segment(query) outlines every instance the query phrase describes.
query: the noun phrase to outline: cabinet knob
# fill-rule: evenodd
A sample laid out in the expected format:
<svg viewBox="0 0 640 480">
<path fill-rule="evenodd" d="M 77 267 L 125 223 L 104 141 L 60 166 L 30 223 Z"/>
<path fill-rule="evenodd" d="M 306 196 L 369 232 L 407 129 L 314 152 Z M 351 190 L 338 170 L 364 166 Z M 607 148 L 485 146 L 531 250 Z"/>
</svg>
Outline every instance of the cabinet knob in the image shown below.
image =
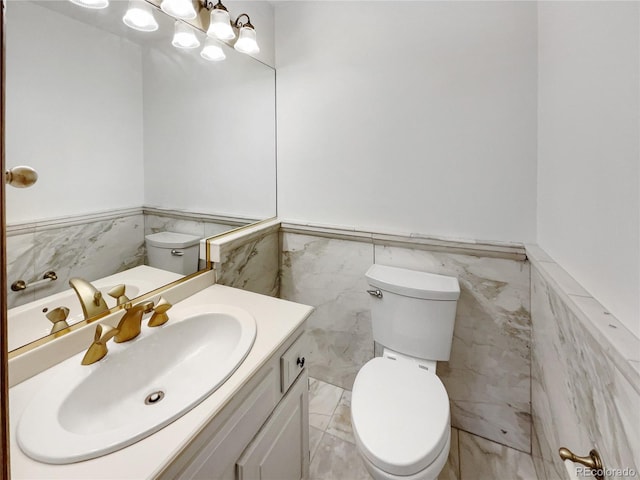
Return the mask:
<svg viewBox="0 0 640 480">
<path fill-rule="evenodd" d="M 298 357 L 296 363 L 300 368 L 304 368 L 305 362 L 305 357 Z"/>
</svg>

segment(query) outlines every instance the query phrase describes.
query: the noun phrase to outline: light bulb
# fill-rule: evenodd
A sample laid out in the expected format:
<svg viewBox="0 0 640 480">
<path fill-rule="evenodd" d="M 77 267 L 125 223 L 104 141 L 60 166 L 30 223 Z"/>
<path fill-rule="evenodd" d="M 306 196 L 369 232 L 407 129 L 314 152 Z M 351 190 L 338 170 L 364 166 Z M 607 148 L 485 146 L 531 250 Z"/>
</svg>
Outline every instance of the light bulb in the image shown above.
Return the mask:
<svg viewBox="0 0 640 480">
<path fill-rule="evenodd" d="M 188 20 L 196 18 L 197 14 L 195 9 L 191 0 L 162 0 L 160 7 L 164 12 L 176 18 Z"/>
<path fill-rule="evenodd" d="M 254 28 L 248 26 L 244 26 L 240 28 L 238 39 L 233 47 L 238 51 L 247 54 L 254 54 L 259 52 L 259 47 L 256 40 L 256 33 Z"/>
<path fill-rule="evenodd" d="M 225 9 L 215 8 L 211 11 L 210 18 L 210 23 L 207 32 L 208 36 L 217 38 L 223 40 L 230 40 L 236 37 L 231 26 L 229 12 Z"/>
<path fill-rule="evenodd" d="M 215 40 L 211 38 L 207 38 L 203 49 L 200 54 L 204 59 L 211 61 L 220 61 L 225 59 L 226 57 L 221 47 L 217 44 Z"/>
<path fill-rule="evenodd" d="M 109 0 L 69 0 L 74 4 L 85 8 L 96 9 L 101 9 L 109 7 Z"/>
<path fill-rule="evenodd" d="M 199 47 L 200 43 L 194 31 L 190 26 L 183 22 L 178 20 L 175 23 L 174 37 L 173 35 L 172 45 L 178 48 L 190 49 Z"/>
<path fill-rule="evenodd" d="M 128 8 L 123 18 L 123 22 L 128 26 L 134 29 L 147 32 L 158 30 L 158 24 L 154 17 L 150 6 L 145 0 L 130 0 Z"/>
</svg>

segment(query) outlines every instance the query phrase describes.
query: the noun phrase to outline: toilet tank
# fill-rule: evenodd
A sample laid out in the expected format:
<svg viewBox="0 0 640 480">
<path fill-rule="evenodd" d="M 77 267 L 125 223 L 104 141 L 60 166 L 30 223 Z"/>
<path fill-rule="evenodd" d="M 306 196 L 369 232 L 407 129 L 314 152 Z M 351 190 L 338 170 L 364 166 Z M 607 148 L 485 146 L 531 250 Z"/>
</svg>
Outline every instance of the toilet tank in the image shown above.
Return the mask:
<svg viewBox="0 0 640 480">
<path fill-rule="evenodd" d="M 199 245 L 200 237 L 186 234 L 165 231 L 145 236 L 148 265 L 154 267 L 180 274 L 187 275 L 198 271 L 199 251 Z"/>
<path fill-rule="evenodd" d="M 373 337 L 375 341 L 397 352 L 423 359 L 434 360 L 448 360 L 450 355 L 457 303 L 460 293 L 458 280 L 453 277 L 375 264 L 365 274 L 371 289 L 371 310 Z"/>
</svg>

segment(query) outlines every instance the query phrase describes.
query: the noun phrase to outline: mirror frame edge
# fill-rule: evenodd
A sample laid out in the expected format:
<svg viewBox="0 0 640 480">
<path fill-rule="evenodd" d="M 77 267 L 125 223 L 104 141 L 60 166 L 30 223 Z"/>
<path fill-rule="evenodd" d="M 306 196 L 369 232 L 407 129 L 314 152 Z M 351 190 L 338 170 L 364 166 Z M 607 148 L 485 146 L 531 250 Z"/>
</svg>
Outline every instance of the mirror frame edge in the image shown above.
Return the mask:
<svg viewBox="0 0 640 480">
<path fill-rule="evenodd" d="M 0 247 L 2 251 L 0 258 L 0 286 L 2 297 L 0 312 L 0 420 L 1 424 L 0 439 L 0 478 L 10 479 L 9 430 L 8 392 L 8 344 L 7 311 L 6 307 L 7 295 L 6 266 L 5 209 L 5 180 L 0 181 L 0 198 L 1 202 L 0 215 Z M 0 0 L 0 86 L 1 105 L 0 112 L 0 172 L 4 178 L 5 166 L 5 152 L 4 148 L 5 130 L 4 119 L 5 97 L 5 14 L 5 0 Z"/>
</svg>

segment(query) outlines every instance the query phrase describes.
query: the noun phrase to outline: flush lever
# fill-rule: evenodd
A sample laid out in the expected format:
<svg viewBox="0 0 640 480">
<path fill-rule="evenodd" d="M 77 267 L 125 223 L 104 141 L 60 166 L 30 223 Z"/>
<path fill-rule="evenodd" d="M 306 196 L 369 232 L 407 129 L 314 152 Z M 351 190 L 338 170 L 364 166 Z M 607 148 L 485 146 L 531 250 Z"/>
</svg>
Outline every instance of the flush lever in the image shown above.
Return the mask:
<svg viewBox="0 0 640 480">
<path fill-rule="evenodd" d="M 184 254 L 184 252 L 176 249 L 172 249 L 171 251 L 171 255 L 174 256 L 183 256 Z"/>
<path fill-rule="evenodd" d="M 382 298 L 383 296 L 382 292 L 378 289 L 374 289 L 376 290 L 367 290 L 367 293 L 378 298 Z"/>
</svg>

